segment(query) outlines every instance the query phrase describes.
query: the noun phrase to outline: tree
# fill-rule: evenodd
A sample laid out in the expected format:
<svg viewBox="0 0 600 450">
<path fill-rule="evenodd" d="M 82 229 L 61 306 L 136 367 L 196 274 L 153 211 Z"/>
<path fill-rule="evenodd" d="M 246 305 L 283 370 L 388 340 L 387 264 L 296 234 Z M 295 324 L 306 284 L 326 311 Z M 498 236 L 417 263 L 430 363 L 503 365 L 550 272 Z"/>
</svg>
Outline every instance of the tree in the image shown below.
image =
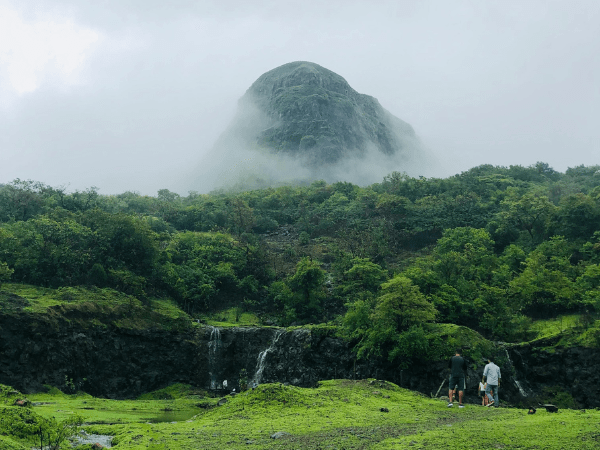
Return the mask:
<svg viewBox="0 0 600 450">
<path fill-rule="evenodd" d="M 527 192 L 522 195 L 518 190 L 511 188 L 507 188 L 508 195 L 502 202 L 503 209 L 499 214 L 501 225 L 498 230 L 499 234 L 509 232 L 511 227 L 527 233 L 531 243 L 536 244 L 540 243 L 546 236 L 550 218 L 554 215 L 556 208 L 550 201 L 547 196 L 539 192 Z"/>
<path fill-rule="evenodd" d="M 600 312 L 600 265 L 596 264 L 591 264 L 585 267 L 583 274 L 577 278 L 576 283 L 578 289 L 582 297 L 582 306 L 587 309 L 587 307 L 592 307 L 595 311 Z"/>
<path fill-rule="evenodd" d="M 344 272 L 342 283 L 339 288 L 342 295 L 351 296 L 360 292 L 367 291 L 374 294 L 379 288 L 381 284 L 387 277 L 386 271 L 376 264 L 365 258 L 353 258 L 351 261 L 352 267 Z"/>
<path fill-rule="evenodd" d="M 577 193 L 564 198 L 561 201 L 556 216 L 556 233 L 572 239 L 579 239 L 577 238 L 587 239 L 591 237 L 595 231 L 600 230 L 600 203 L 595 201 L 587 195 Z"/>
<path fill-rule="evenodd" d="M 287 308 L 295 310 L 296 317 L 304 321 L 316 320 L 322 312 L 323 301 L 326 296 L 324 286 L 325 276 L 325 272 L 317 262 L 308 257 L 304 257 L 297 263 L 295 273 L 286 281 L 293 294 L 287 298 Z"/>
<path fill-rule="evenodd" d="M 359 302 L 347 312 L 345 322 L 349 334 L 361 338 L 356 347 L 358 358 L 387 354 L 389 360 L 392 360 L 402 352 L 397 347 L 403 333 L 434 320 L 437 312 L 434 306 L 422 295 L 417 286 L 413 285 L 409 278 L 399 275 L 382 285 L 381 293 L 376 299 L 367 321 L 365 317 L 370 305 L 365 302 Z M 368 323 L 370 323 L 367 329 L 362 328 Z"/>
<path fill-rule="evenodd" d="M 229 302 L 242 300 L 241 296 L 249 294 L 246 284 L 240 285 L 240 275 L 245 267 L 247 259 L 244 251 L 231 236 L 224 233 L 204 233 L 187 231 L 179 233 L 173 237 L 166 249 L 167 261 L 162 264 L 159 270 L 163 285 L 182 305 L 189 312 L 210 310 L 219 301 L 223 305 Z"/>
<path fill-rule="evenodd" d="M 4 262 L 0 262 L 0 287 L 2 286 L 2 282 L 10 280 L 10 278 L 13 274 L 14 270 L 8 267 L 8 265 Z"/>
<path fill-rule="evenodd" d="M 575 307 L 577 298 L 574 280 L 577 276 L 580 269 L 571 265 L 569 260 L 572 248 L 564 238 L 559 236 L 542 243 L 527 256 L 525 263 L 525 269 L 515 278 L 510 283 L 510 294 L 515 296 L 528 313 L 534 315 L 547 315 L 570 310 Z"/>
<path fill-rule="evenodd" d="M 97 247 L 95 234 L 88 228 L 78 223 L 69 216 L 56 219 L 43 215 L 26 221 L 6 224 L 0 232 L 0 253 L 2 257 L 15 271 L 14 276 L 16 280 L 46 286 L 52 286 L 71 285 L 85 282 L 85 278 L 92 264 L 93 253 Z"/>
<path fill-rule="evenodd" d="M 45 203 L 48 198 L 48 194 L 54 192 L 52 188 L 42 183 L 29 180 L 21 180 L 17 178 L 10 183 L 0 186 L 0 221 L 6 221 L 10 220 L 23 221 L 42 213 Z"/>
<path fill-rule="evenodd" d="M 252 209 L 248 206 L 247 202 L 240 198 L 236 198 L 231 201 L 232 213 L 232 218 L 233 226 L 238 237 L 240 237 L 242 233 L 246 233 L 250 231 L 254 225 L 255 220 L 254 218 Z"/>
</svg>

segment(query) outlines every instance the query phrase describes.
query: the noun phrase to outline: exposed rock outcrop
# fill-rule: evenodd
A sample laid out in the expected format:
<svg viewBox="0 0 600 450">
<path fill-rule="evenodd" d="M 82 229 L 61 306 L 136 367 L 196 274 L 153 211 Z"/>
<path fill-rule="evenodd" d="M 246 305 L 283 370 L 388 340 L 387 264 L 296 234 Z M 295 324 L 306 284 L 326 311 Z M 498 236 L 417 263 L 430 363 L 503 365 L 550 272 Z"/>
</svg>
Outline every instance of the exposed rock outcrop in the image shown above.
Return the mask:
<svg viewBox="0 0 600 450">
<path fill-rule="evenodd" d="M 558 390 L 571 396 L 579 406 L 586 407 L 600 407 L 599 397 L 600 373 L 598 361 L 600 361 L 600 349 L 575 347 L 568 348 L 546 347 L 552 342 L 539 342 L 537 346 L 528 345 L 512 347 L 509 351 L 516 370 L 519 374 L 520 379 L 526 380 L 531 395 L 537 396 L 542 400 L 549 401 L 548 393 Z"/>
<path fill-rule="evenodd" d="M 83 326 L 64 320 L 52 321 L 46 317 L 24 314 L 0 315 L 0 383 L 10 385 L 24 392 L 43 390 L 45 384 L 67 389 L 75 387 L 96 396 L 113 397 L 132 397 L 179 382 L 210 389 L 212 380 L 219 387 L 225 379 L 230 389 L 238 386 L 240 374 L 245 369 L 250 384 L 261 368 L 259 382 L 280 382 L 309 387 L 321 380 L 338 378 L 351 379 L 375 378 L 388 380 L 406 388 L 434 395 L 444 380 L 439 396 L 447 394 L 447 363 L 443 361 L 415 365 L 403 370 L 385 360 L 356 361 L 350 345 L 326 329 L 219 328 L 219 349 L 211 361 L 211 342 L 217 335 L 212 327 L 200 326 L 177 330 L 136 330 L 95 326 Z M 544 386 L 557 386 L 572 395 L 582 407 L 600 407 L 598 396 L 589 390 L 598 380 L 597 362 L 600 355 L 599 350 L 574 348 L 550 352 L 525 346 L 508 348 L 512 363 L 502 363 L 503 381 L 500 394 L 502 401 L 518 402 L 524 400 L 515 381 L 517 373 L 520 382 L 533 389 L 533 393 L 540 393 Z M 477 387 L 483 366 L 471 364 L 468 375 L 467 398 L 476 401 Z"/>
<path fill-rule="evenodd" d="M 317 167 L 323 164 L 332 164 L 350 156 L 364 156 L 369 147 L 389 156 L 408 150 L 416 137 L 411 125 L 395 117 L 382 107 L 375 98 L 357 92 L 339 75 L 314 63 L 300 61 L 286 64 L 264 74 L 255 81 L 240 101 L 238 116 L 233 126 L 247 133 L 246 138 L 261 147 L 277 153 L 281 152 L 302 157 L 304 164 Z"/>
<path fill-rule="evenodd" d="M 311 62 L 298 61 L 282 65 L 260 76 L 239 101 L 237 114 L 228 128 L 222 135 L 203 165 L 205 173 L 219 173 L 221 181 L 231 178 L 250 177 L 283 181 L 287 179 L 304 180 L 324 179 L 329 182 L 348 181 L 360 184 L 376 182 L 394 170 L 410 172 L 431 163 L 420 144 L 412 127 L 383 108 L 375 98 L 355 91 L 342 76 Z M 219 167 L 219 161 L 227 162 Z"/>
</svg>

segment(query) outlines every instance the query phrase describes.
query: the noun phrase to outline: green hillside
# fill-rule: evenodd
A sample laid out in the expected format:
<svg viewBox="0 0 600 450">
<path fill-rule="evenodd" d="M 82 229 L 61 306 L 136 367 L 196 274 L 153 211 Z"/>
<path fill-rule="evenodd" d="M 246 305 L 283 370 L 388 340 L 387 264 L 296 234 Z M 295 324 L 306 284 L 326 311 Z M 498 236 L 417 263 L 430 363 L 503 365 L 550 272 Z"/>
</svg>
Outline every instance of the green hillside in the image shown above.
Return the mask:
<svg viewBox="0 0 600 450">
<path fill-rule="evenodd" d="M 315 182 L 307 186 L 287 186 L 250 191 L 222 191 L 201 195 L 193 192 L 183 197 L 164 189 L 155 198 L 130 192 L 103 197 L 94 189 L 69 193 L 39 182 L 16 180 L 0 187 L 0 280 L 8 282 L 0 299 L 15 307 L 21 300 L 17 284 L 60 290 L 37 305 L 77 301 L 86 288 L 91 303 L 101 305 L 108 298 L 149 309 L 171 301 L 192 319 L 215 320 L 222 310 L 233 312 L 233 321 L 249 313 L 253 323 L 283 325 L 332 322 L 344 327 L 348 335 L 360 342 L 366 353 L 385 351 L 386 343 L 427 323 L 453 323 L 471 328 L 489 339 L 513 342 L 529 341 L 546 333 L 533 322 L 559 317 L 576 317 L 567 328 L 584 331 L 595 323 L 600 297 L 600 167 L 574 167 L 561 174 L 542 162 L 530 167 L 480 166 L 446 179 L 413 178 L 394 172 L 378 184 L 362 187 L 348 183 Z M 408 310 L 399 304 L 409 297 L 411 306 Z M 592 345 L 595 335 L 585 341 Z"/>
<path fill-rule="evenodd" d="M 20 415 L 27 411 L 31 423 L 40 424 L 52 419 L 55 428 L 80 415 L 88 434 L 113 436 L 112 444 L 119 449 L 221 449 L 225 448 L 298 449 L 390 449 L 394 448 L 477 449 L 483 448 L 560 449 L 571 448 L 574 443 L 581 449 L 596 449 L 600 438 L 599 413 L 595 410 L 561 410 L 557 413 L 549 413 L 542 408 L 534 415 L 528 415 L 526 409 L 491 409 L 474 405 L 461 409 L 447 407 L 445 402 L 413 393 L 388 382 L 373 380 L 335 380 L 322 382 L 318 388 L 311 389 L 275 384 L 267 384 L 227 399 L 223 406 L 216 406 L 220 399 L 205 397 L 202 392 L 180 386 L 154 396 L 170 395 L 168 400 L 143 399 L 127 401 L 98 399 L 85 395 L 66 396 L 55 389 L 52 393 L 29 396 L 33 407 L 1 406 L 0 443 L 7 449 L 28 449 L 36 442 L 34 437 L 26 437 L 18 423 Z"/>
</svg>

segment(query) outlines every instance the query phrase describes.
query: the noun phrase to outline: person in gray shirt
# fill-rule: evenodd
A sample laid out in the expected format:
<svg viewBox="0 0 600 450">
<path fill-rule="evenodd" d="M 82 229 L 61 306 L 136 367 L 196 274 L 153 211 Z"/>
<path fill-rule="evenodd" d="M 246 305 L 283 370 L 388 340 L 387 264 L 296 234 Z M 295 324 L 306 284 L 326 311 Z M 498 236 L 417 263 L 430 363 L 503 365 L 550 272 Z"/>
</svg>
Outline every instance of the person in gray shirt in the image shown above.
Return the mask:
<svg viewBox="0 0 600 450">
<path fill-rule="evenodd" d="M 488 358 L 488 363 L 484 369 L 482 381 L 484 384 L 487 380 L 487 384 L 485 392 L 487 396 L 490 401 L 487 406 L 490 407 L 492 406 L 497 407 L 499 406 L 499 397 L 498 393 L 501 380 L 501 372 L 499 367 L 495 364 L 493 362 L 491 358 Z M 490 391 L 493 391 L 493 397 L 490 392 Z"/>
</svg>

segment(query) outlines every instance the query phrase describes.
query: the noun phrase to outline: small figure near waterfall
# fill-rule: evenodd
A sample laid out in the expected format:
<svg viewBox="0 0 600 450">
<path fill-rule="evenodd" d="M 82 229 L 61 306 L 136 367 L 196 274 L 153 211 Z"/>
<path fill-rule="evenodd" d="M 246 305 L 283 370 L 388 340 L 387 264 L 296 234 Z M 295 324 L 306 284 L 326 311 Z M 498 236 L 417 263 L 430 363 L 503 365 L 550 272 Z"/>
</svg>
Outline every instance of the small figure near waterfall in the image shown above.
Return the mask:
<svg viewBox="0 0 600 450">
<path fill-rule="evenodd" d="M 453 407 L 453 390 L 457 385 L 459 401 L 459 408 L 464 408 L 463 401 L 463 397 L 465 386 L 465 376 L 467 369 L 466 360 L 461 356 L 462 350 L 457 348 L 455 355 L 449 360 L 449 368 L 451 372 L 449 383 L 449 400 L 448 407 Z"/>
<path fill-rule="evenodd" d="M 498 392 L 501 380 L 501 372 L 499 367 L 493 363 L 492 358 L 488 358 L 488 364 L 485 366 L 483 375 L 482 382 L 487 382 L 485 393 L 489 400 L 488 407 L 494 406 L 495 407 L 499 407 L 499 396 Z M 493 397 L 492 395 L 490 391 L 493 391 Z"/>
<path fill-rule="evenodd" d="M 486 389 L 487 383 L 485 383 L 482 381 L 480 381 L 479 386 L 479 395 L 481 398 L 482 402 L 482 406 L 487 406 L 488 402 L 488 399 L 485 391 Z"/>
<path fill-rule="evenodd" d="M 228 384 L 227 380 L 223 380 L 223 381 L 222 385 L 224 390 L 226 390 L 228 386 Z"/>
</svg>

